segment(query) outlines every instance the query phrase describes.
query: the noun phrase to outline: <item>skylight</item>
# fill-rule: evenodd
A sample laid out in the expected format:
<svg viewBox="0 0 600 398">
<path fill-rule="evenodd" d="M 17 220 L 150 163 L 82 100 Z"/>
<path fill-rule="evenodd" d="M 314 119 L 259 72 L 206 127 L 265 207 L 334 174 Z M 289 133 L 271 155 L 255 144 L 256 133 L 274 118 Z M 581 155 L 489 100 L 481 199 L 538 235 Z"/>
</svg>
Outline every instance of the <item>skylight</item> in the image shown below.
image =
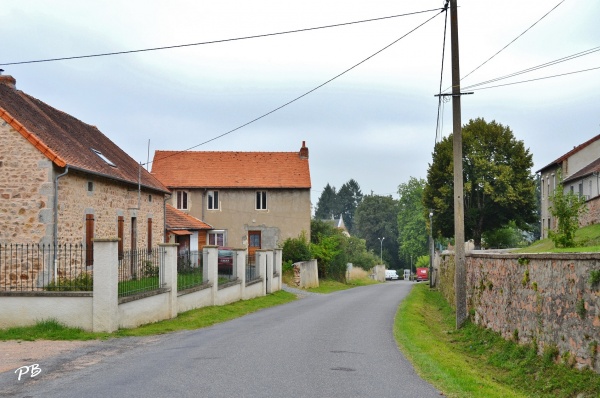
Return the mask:
<svg viewBox="0 0 600 398">
<path fill-rule="evenodd" d="M 99 151 L 92 148 L 90 148 L 91 150 L 105 162 L 109 165 L 116 168 L 117 166 L 111 161 L 103 154 Z"/>
</svg>

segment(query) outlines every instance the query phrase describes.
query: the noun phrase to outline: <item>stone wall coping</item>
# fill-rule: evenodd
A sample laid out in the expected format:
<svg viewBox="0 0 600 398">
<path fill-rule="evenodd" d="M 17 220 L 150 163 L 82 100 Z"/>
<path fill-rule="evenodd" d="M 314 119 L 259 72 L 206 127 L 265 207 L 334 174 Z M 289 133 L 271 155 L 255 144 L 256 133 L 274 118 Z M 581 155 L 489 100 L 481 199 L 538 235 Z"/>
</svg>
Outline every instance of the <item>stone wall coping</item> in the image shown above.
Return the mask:
<svg viewBox="0 0 600 398">
<path fill-rule="evenodd" d="M 521 258 L 534 259 L 563 260 L 600 260 L 600 252 L 590 252 L 568 253 L 495 253 L 475 253 L 471 252 L 465 254 L 466 257 L 479 258 L 508 259 L 517 259 Z"/>
</svg>

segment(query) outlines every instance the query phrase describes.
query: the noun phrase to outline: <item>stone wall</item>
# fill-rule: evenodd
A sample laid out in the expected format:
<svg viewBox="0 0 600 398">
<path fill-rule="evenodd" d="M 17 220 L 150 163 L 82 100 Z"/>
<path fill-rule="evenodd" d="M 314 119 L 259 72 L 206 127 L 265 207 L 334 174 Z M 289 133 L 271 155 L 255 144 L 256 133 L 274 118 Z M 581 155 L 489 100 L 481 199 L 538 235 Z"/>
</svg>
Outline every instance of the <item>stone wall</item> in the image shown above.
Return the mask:
<svg viewBox="0 0 600 398">
<path fill-rule="evenodd" d="M 475 323 L 498 332 L 506 339 L 514 339 L 523 344 L 536 343 L 540 353 L 547 347 L 557 347 L 563 361 L 575 364 L 579 367 L 589 367 L 600 373 L 599 349 L 600 343 L 600 284 L 592 285 L 590 279 L 593 273 L 600 272 L 600 253 L 562 254 L 495 254 L 471 253 L 466 256 L 468 307 Z M 449 270 L 452 256 L 448 255 L 440 262 L 440 272 L 449 274 L 447 278 L 441 278 L 440 287 L 447 299 L 453 285 Z"/>
<path fill-rule="evenodd" d="M 592 199 L 591 199 L 586 202 L 587 211 L 579 217 L 579 224 L 581 227 L 593 224 L 600 222 L 600 196 L 598 196 Z"/>
</svg>

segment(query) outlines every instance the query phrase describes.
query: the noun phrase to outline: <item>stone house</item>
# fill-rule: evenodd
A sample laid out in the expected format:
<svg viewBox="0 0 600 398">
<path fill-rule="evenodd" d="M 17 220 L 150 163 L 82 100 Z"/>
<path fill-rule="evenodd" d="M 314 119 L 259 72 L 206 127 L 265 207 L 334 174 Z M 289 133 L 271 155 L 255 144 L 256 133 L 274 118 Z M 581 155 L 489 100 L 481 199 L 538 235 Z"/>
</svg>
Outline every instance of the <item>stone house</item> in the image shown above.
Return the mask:
<svg viewBox="0 0 600 398">
<path fill-rule="evenodd" d="M 164 240 L 164 203 L 169 190 L 94 126 L 85 123 L 17 89 L 15 78 L 0 75 L 0 176 L 0 244 L 19 243 L 61 244 L 68 243 L 83 244 L 86 250 L 92 248 L 92 238 L 120 237 L 119 251 L 155 246 Z"/>
<path fill-rule="evenodd" d="M 324 219 L 320 221 L 322 221 L 327 224 L 335 228 L 340 229 L 345 236 L 350 237 L 350 235 L 346 227 L 342 216 L 340 214 L 340 217 L 336 219 L 332 215 L 332 219 Z"/>
<path fill-rule="evenodd" d="M 308 149 L 304 143 L 298 152 L 253 152 L 155 151 L 151 173 L 172 191 L 171 206 L 207 223 L 215 229 L 208 231 L 206 241 L 199 241 L 199 247 L 205 244 L 248 249 L 251 257 L 256 249 L 275 249 L 286 239 L 297 237 L 304 231 L 309 239 L 311 217 L 309 156 Z"/>
<path fill-rule="evenodd" d="M 588 210 L 587 214 L 579 220 L 581 226 L 593 224 L 600 222 L 600 135 L 597 135 L 566 153 L 554 161 L 537 171 L 540 179 L 541 211 L 540 219 L 541 227 L 541 238 L 548 238 L 548 231 L 556 228 L 557 223 L 550 213 L 551 202 L 550 197 L 558 187 L 559 181 L 559 175 L 562 175 L 563 184 L 562 189 L 566 192 L 573 192 L 585 197 Z"/>
</svg>

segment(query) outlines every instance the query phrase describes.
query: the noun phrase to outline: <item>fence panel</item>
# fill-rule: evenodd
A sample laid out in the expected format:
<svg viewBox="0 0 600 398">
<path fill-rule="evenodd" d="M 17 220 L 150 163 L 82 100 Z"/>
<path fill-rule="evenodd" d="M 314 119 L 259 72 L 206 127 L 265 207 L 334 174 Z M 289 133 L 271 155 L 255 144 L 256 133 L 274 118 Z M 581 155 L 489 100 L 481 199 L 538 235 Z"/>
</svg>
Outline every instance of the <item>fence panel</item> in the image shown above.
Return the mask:
<svg viewBox="0 0 600 398">
<path fill-rule="evenodd" d="M 203 284 L 203 258 L 202 251 L 192 251 L 186 250 L 178 253 L 177 266 L 177 284 L 178 291 L 195 287 Z"/>
<path fill-rule="evenodd" d="M 255 256 L 248 256 L 247 254 L 246 259 L 246 282 L 249 282 L 260 278 L 258 274 L 257 269 L 255 262 Z"/>
<path fill-rule="evenodd" d="M 49 244 L 0 244 L 0 291 L 13 291 L 17 292 L 30 291 L 93 291 L 93 267 L 85 265 L 85 250 L 82 245 L 72 244 L 63 244 L 56 246 Z"/>
<path fill-rule="evenodd" d="M 122 297 L 159 289 L 165 286 L 165 282 L 161 279 L 164 272 L 164 259 L 165 251 L 160 248 L 155 248 L 151 250 L 143 249 L 125 251 L 119 260 L 118 269 L 118 296 Z"/>
</svg>

